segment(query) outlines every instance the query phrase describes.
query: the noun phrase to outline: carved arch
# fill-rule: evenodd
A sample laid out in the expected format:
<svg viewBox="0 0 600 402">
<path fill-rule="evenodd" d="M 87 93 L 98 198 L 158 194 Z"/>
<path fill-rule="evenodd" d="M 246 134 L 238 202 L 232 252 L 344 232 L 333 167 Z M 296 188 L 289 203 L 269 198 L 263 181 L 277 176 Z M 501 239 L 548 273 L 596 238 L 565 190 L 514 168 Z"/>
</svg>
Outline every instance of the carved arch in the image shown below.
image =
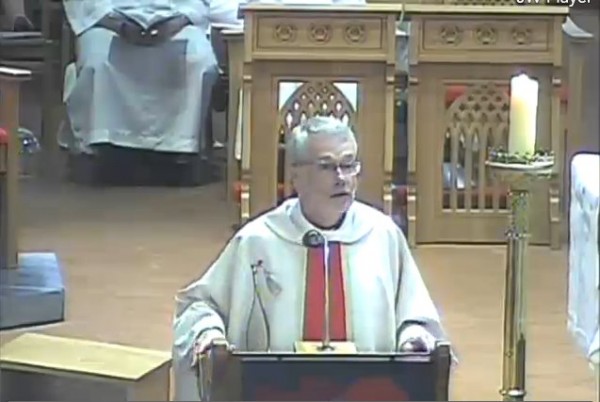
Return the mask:
<svg viewBox="0 0 600 402">
<path fill-rule="evenodd" d="M 502 147 L 506 148 L 508 140 L 509 118 L 509 97 L 505 91 L 491 83 L 471 85 L 465 93 L 455 100 L 446 111 L 446 123 L 443 149 L 442 174 L 449 177 L 444 177 L 444 191 L 463 191 L 469 181 L 474 195 L 483 194 L 475 201 L 468 201 L 468 205 L 477 205 L 477 209 L 483 209 L 496 208 L 506 201 L 499 196 L 504 192 L 500 189 L 493 189 L 493 194 L 488 190 L 495 185 L 486 178 L 485 162 L 487 158 L 487 150 L 491 147 Z M 458 202 L 460 208 L 466 201 Z"/>
</svg>

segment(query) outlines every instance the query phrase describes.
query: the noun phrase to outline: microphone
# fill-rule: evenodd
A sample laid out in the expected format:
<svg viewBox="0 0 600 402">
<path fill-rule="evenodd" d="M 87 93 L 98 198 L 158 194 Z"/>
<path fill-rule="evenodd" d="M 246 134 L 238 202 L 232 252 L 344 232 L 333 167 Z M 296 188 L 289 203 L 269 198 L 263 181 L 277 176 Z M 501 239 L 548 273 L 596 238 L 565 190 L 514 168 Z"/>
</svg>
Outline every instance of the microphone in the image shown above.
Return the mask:
<svg viewBox="0 0 600 402">
<path fill-rule="evenodd" d="M 323 335 L 323 342 L 320 348 L 321 351 L 329 351 L 333 350 L 330 337 L 330 306 L 329 283 L 330 276 L 329 261 L 329 242 L 323 234 L 314 229 L 307 231 L 303 237 L 303 245 L 309 248 L 317 248 L 322 246 L 324 251 L 323 253 L 324 279 L 324 312 Z"/>
<path fill-rule="evenodd" d="M 261 294 L 258 287 L 258 270 L 263 268 L 263 260 L 259 260 L 255 263 L 250 265 L 252 273 L 253 285 L 254 296 L 250 310 L 250 312 L 247 323 L 246 334 L 246 349 L 249 350 L 249 341 L 250 325 L 252 317 L 252 313 L 254 309 L 255 302 L 258 301 L 260 311 L 262 316 L 265 329 L 266 337 L 266 352 L 270 352 L 271 337 L 270 324 L 264 304 L 262 298 Z"/>
</svg>

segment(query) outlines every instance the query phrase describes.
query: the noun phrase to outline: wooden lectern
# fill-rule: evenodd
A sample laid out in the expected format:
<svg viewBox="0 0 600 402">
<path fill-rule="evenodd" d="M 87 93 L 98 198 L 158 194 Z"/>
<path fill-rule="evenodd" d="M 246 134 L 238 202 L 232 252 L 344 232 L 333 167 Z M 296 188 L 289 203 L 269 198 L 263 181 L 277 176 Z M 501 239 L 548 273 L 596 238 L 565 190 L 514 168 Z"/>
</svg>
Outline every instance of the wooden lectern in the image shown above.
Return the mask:
<svg viewBox="0 0 600 402">
<path fill-rule="evenodd" d="M 326 401 L 330 400 L 355 401 L 447 401 L 449 394 L 449 380 L 451 361 L 450 345 L 446 343 L 439 343 L 431 354 L 406 353 L 396 354 L 353 354 L 349 355 L 333 354 L 320 354 L 234 353 L 218 376 L 213 376 L 209 393 L 200 393 L 209 396 L 211 401 Z"/>
<path fill-rule="evenodd" d="M 19 143 L 18 134 L 20 87 L 22 81 L 30 79 L 31 73 L 25 70 L 4 67 L 0 67 L 0 128 L 4 129 L 8 136 L 6 144 L 0 144 L 0 269 L 13 269 L 17 267 L 17 239 L 18 217 L 17 206 L 18 198 L 19 162 Z"/>
<path fill-rule="evenodd" d="M 304 118 L 314 115 L 333 115 L 348 122 L 357 133 L 363 169 L 358 198 L 391 213 L 391 182 L 393 155 L 395 54 L 396 17 L 401 7 L 324 6 L 252 4 L 244 8 L 243 116 L 241 171 L 241 216 L 242 222 L 276 205 L 278 201 L 278 183 L 284 183 L 284 196 L 291 194 L 280 151 L 286 134 Z M 289 100 L 279 99 L 281 82 L 299 83 Z M 354 102 L 342 93 L 343 84 L 355 85 L 356 98 Z"/>
</svg>

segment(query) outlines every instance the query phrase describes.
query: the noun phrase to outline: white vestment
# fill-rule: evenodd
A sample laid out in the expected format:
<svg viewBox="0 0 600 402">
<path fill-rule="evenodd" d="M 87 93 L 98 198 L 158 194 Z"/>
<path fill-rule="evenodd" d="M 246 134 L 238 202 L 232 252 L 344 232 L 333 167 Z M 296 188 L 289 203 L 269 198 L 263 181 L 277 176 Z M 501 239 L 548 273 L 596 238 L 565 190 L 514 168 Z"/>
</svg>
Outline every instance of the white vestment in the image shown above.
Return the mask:
<svg viewBox="0 0 600 402">
<path fill-rule="evenodd" d="M 77 62 L 77 79 L 66 99 L 67 108 L 74 137 L 73 146 L 76 151 L 90 152 L 89 145 L 106 144 L 132 148 L 171 152 L 191 153 L 203 148 L 201 133 L 209 105 L 210 93 L 218 73 L 216 60 L 206 33 L 211 22 L 238 23 L 238 1 L 220 0 L 63 0 L 67 18 L 77 38 L 78 55 Z M 95 25 L 106 15 L 116 10 L 136 20 L 152 22 L 180 14 L 188 17 L 192 24 L 185 27 L 166 43 L 149 47 L 130 44 L 111 31 Z"/>
<path fill-rule="evenodd" d="M 206 331 L 221 331 L 239 351 L 265 351 L 267 347 L 265 319 L 261 310 L 253 301 L 257 295 L 261 297 L 270 329 L 270 352 L 293 352 L 294 343 L 303 339 L 307 249 L 303 244 L 303 237 L 307 231 L 315 229 L 303 216 L 297 199 L 291 199 L 245 225 L 228 243 L 218 258 L 203 276 L 178 294 L 174 328 L 173 360 L 175 376 L 175 400 L 199 400 L 195 371 L 191 368 L 194 343 Z M 339 229 L 320 232 L 331 242 L 340 242 L 342 246 L 342 268 L 346 300 L 346 323 L 348 340 L 354 342 L 359 352 L 394 352 L 404 339 L 405 329 L 415 327 L 414 323 L 422 324 L 436 339 L 443 338 L 438 314 L 414 261 L 403 233 L 388 216 L 365 204 L 354 202 Z M 258 272 L 255 289 L 251 266 L 262 260 L 262 268 Z"/>
</svg>

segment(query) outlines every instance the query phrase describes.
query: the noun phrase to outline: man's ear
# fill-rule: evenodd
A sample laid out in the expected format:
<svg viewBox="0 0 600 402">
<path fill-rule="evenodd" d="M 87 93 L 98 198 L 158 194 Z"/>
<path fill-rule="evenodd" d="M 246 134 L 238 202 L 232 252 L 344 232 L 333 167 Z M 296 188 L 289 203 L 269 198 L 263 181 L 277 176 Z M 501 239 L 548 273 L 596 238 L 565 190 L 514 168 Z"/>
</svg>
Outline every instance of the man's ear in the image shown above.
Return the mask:
<svg viewBox="0 0 600 402">
<path fill-rule="evenodd" d="M 295 167 L 292 167 L 290 170 L 290 174 L 289 178 L 290 182 L 290 186 L 294 189 L 296 189 L 298 187 L 300 179 L 298 171 Z"/>
<path fill-rule="evenodd" d="M 297 174 L 293 171 L 291 172 L 290 173 L 289 184 L 291 188 L 295 189 L 297 184 Z"/>
</svg>

